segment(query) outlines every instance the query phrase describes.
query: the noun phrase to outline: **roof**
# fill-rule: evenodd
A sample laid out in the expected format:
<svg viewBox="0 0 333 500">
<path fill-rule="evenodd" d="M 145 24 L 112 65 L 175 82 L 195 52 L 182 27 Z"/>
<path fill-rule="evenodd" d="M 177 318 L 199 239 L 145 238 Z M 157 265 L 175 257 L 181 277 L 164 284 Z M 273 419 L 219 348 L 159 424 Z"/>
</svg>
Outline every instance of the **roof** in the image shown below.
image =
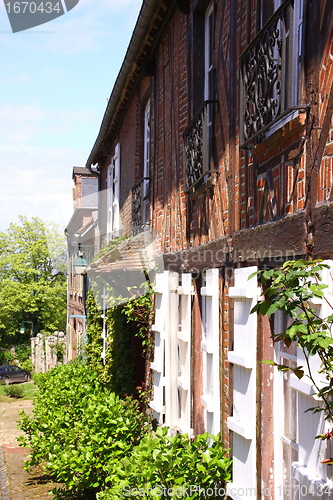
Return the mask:
<svg viewBox="0 0 333 500">
<path fill-rule="evenodd" d="M 137 235 L 129 238 L 122 242 L 88 266 L 87 271 L 98 274 L 101 273 L 113 273 L 127 271 L 148 271 L 158 267 L 159 257 L 154 250 L 154 243 L 151 231 L 145 231 Z"/>
<path fill-rule="evenodd" d="M 73 166 L 73 173 L 72 178 L 75 179 L 73 178 L 77 175 L 82 176 L 86 176 L 93 177 L 97 176 L 97 173 L 95 174 L 92 172 L 86 167 Z"/>
<path fill-rule="evenodd" d="M 65 229 L 65 234 L 72 238 L 76 232 L 81 230 L 83 227 L 82 225 L 84 217 L 91 217 L 91 221 L 88 224 L 94 220 L 92 213 L 99 209 L 96 207 L 77 207 L 74 211 L 69 222 L 68 223 Z"/>
</svg>

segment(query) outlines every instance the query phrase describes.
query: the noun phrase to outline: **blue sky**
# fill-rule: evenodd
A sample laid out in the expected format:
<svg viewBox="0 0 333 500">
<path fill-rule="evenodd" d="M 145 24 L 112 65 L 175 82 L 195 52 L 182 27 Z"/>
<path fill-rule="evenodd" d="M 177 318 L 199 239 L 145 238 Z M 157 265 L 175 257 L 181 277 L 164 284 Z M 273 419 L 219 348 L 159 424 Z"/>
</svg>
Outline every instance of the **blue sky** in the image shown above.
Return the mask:
<svg viewBox="0 0 333 500">
<path fill-rule="evenodd" d="M 12 34 L 4 3 L 0 2 L 0 42 L 1 46 L 0 99 L 0 166 L 1 172 L 0 231 L 6 230 L 11 222 L 17 222 L 19 213 L 30 218 L 34 216 L 57 223 L 65 227 L 71 216 L 73 208 L 71 199 L 72 169 L 74 165 L 84 166 L 97 136 L 106 105 L 125 54 L 143 0 L 80 0 L 78 5 L 68 13 L 46 24 L 18 33 Z"/>
</svg>

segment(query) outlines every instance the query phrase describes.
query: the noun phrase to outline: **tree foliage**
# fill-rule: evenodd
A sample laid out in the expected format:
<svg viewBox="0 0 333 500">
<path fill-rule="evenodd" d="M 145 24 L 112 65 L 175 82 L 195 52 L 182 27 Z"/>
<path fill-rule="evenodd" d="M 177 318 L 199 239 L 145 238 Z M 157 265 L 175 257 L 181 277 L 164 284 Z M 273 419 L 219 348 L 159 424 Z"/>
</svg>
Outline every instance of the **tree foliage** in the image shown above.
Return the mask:
<svg viewBox="0 0 333 500">
<path fill-rule="evenodd" d="M 11 224 L 7 232 L 0 232 L 0 334 L 3 342 L 23 342 L 30 334 L 32 323 L 34 333 L 52 333 L 56 330 L 61 330 L 65 329 L 66 313 L 66 249 L 65 238 L 55 224 L 47 223 L 38 218 L 32 218 L 30 222 L 26 217 L 21 216 L 18 224 Z M 23 339 L 19 332 L 22 325 L 26 328 Z"/>
</svg>

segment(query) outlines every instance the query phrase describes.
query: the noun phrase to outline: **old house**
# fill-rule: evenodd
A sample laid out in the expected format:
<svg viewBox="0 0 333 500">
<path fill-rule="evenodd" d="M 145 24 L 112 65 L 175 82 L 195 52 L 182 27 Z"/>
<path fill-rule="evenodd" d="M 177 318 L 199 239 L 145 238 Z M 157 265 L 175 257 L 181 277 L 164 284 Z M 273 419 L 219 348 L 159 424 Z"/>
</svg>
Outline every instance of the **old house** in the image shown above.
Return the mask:
<svg viewBox="0 0 333 500">
<path fill-rule="evenodd" d="M 98 136 L 87 162 L 87 168 L 99 176 L 102 195 L 99 208 L 98 229 L 102 247 L 120 235 L 134 238 L 142 232 L 151 235 L 155 254 L 163 257 L 163 267 L 157 273 L 155 285 L 156 318 L 153 327 L 155 350 L 150 369 L 153 390 L 151 406 L 156 422 L 190 434 L 220 432 L 233 457 L 233 477 L 227 491 L 231 498 L 309 498 L 332 497 L 332 467 L 320 462 L 332 455 L 330 442 L 315 441 L 314 436 L 327 425 L 317 416 L 303 411 L 313 405 L 313 387 L 260 362 L 267 358 L 296 365 L 305 364 L 295 347 L 288 351 L 280 344 L 272 345 L 271 334 L 284 327 L 285 318 L 276 314 L 274 324 L 249 312 L 262 292 L 255 278 L 247 279 L 257 268 L 280 266 L 286 259 L 311 256 L 332 259 L 332 203 L 333 17 L 331 0 L 144 0 L 123 64 L 111 94 Z M 123 263 L 109 262 L 108 271 Z"/>
<path fill-rule="evenodd" d="M 85 337 L 86 322 L 85 299 L 88 287 L 87 276 L 82 273 L 84 267 L 90 263 L 97 249 L 97 221 L 98 199 L 98 181 L 97 176 L 92 173 L 85 167 L 73 167 L 73 200 L 74 210 L 71 218 L 67 225 L 65 232 L 67 239 L 68 263 L 68 284 L 67 289 L 68 293 L 67 332 L 67 359 L 70 360 L 75 358 L 80 352 L 84 343 Z M 74 265 L 81 264 L 82 269 Z M 79 259 L 84 259 L 81 263 Z"/>
</svg>

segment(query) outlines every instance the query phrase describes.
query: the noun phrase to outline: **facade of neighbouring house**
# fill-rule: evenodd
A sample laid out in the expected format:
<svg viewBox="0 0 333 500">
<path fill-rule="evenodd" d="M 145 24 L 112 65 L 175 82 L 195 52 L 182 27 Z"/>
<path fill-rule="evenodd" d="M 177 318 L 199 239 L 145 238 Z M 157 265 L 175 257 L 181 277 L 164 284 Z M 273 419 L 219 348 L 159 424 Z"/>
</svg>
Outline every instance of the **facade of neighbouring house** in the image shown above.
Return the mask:
<svg viewBox="0 0 333 500">
<path fill-rule="evenodd" d="M 88 288 L 87 275 L 75 274 L 74 262 L 81 254 L 89 265 L 97 249 L 97 221 L 98 199 L 98 178 L 85 167 L 73 167 L 73 179 L 74 183 L 73 192 L 73 198 L 74 210 L 71 218 L 65 230 L 67 240 L 68 262 L 68 298 L 67 302 L 68 306 L 67 319 L 67 358 L 69 361 L 77 356 L 80 352 L 84 343 L 85 338 L 86 322 L 85 299 Z"/>
<path fill-rule="evenodd" d="M 221 432 L 226 447 L 230 446 L 233 459 L 233 478 L 227 489 L 231 499 L 290 498 L 297 499 L 332 498 L 332 468 L 320 462 L 332 455 L 331 442 L 313 439 L 326 425 L 318 415 L 303 412 L 314 404 L 313 386 L 259 362 L 268 358 L 293 366 L 305 365 L 299 350 L 271 344 L 271 334 L 284 328 L 285 318 L 276 314 L 273 322 L 249 312 L 261 293 L 255 278 L 247 279 L 258 268 L 279 266 L 288 258 L 314 256 L 327 259 L 330 266 L 333 253 L 332 157 L 333 153 L 333 16 L 331 0 L 145 0 L 87 165 L 100 176 L 101 202 L 99 208 L 98 228 L 101 246 L 120 236 L 128 236 L 128 246 L 141 233 L 151 234 L 155 253 L 163 257 L 164 268 L 157 273 L 155 285 L 156 318 L 153 327 L 155 349 L 150 368 L 153 391 L 150 405 L 156 422 L 190 434 Z M 118 260 L 110 259 L 104 272 L 122 268 L 123 256 Z M 329 283 L 328 294 L 332 293 L 331 272 L 323 277 Z M 325 309 L 325 303 L 317 303 L 318 311 Z"/>
</svg>

